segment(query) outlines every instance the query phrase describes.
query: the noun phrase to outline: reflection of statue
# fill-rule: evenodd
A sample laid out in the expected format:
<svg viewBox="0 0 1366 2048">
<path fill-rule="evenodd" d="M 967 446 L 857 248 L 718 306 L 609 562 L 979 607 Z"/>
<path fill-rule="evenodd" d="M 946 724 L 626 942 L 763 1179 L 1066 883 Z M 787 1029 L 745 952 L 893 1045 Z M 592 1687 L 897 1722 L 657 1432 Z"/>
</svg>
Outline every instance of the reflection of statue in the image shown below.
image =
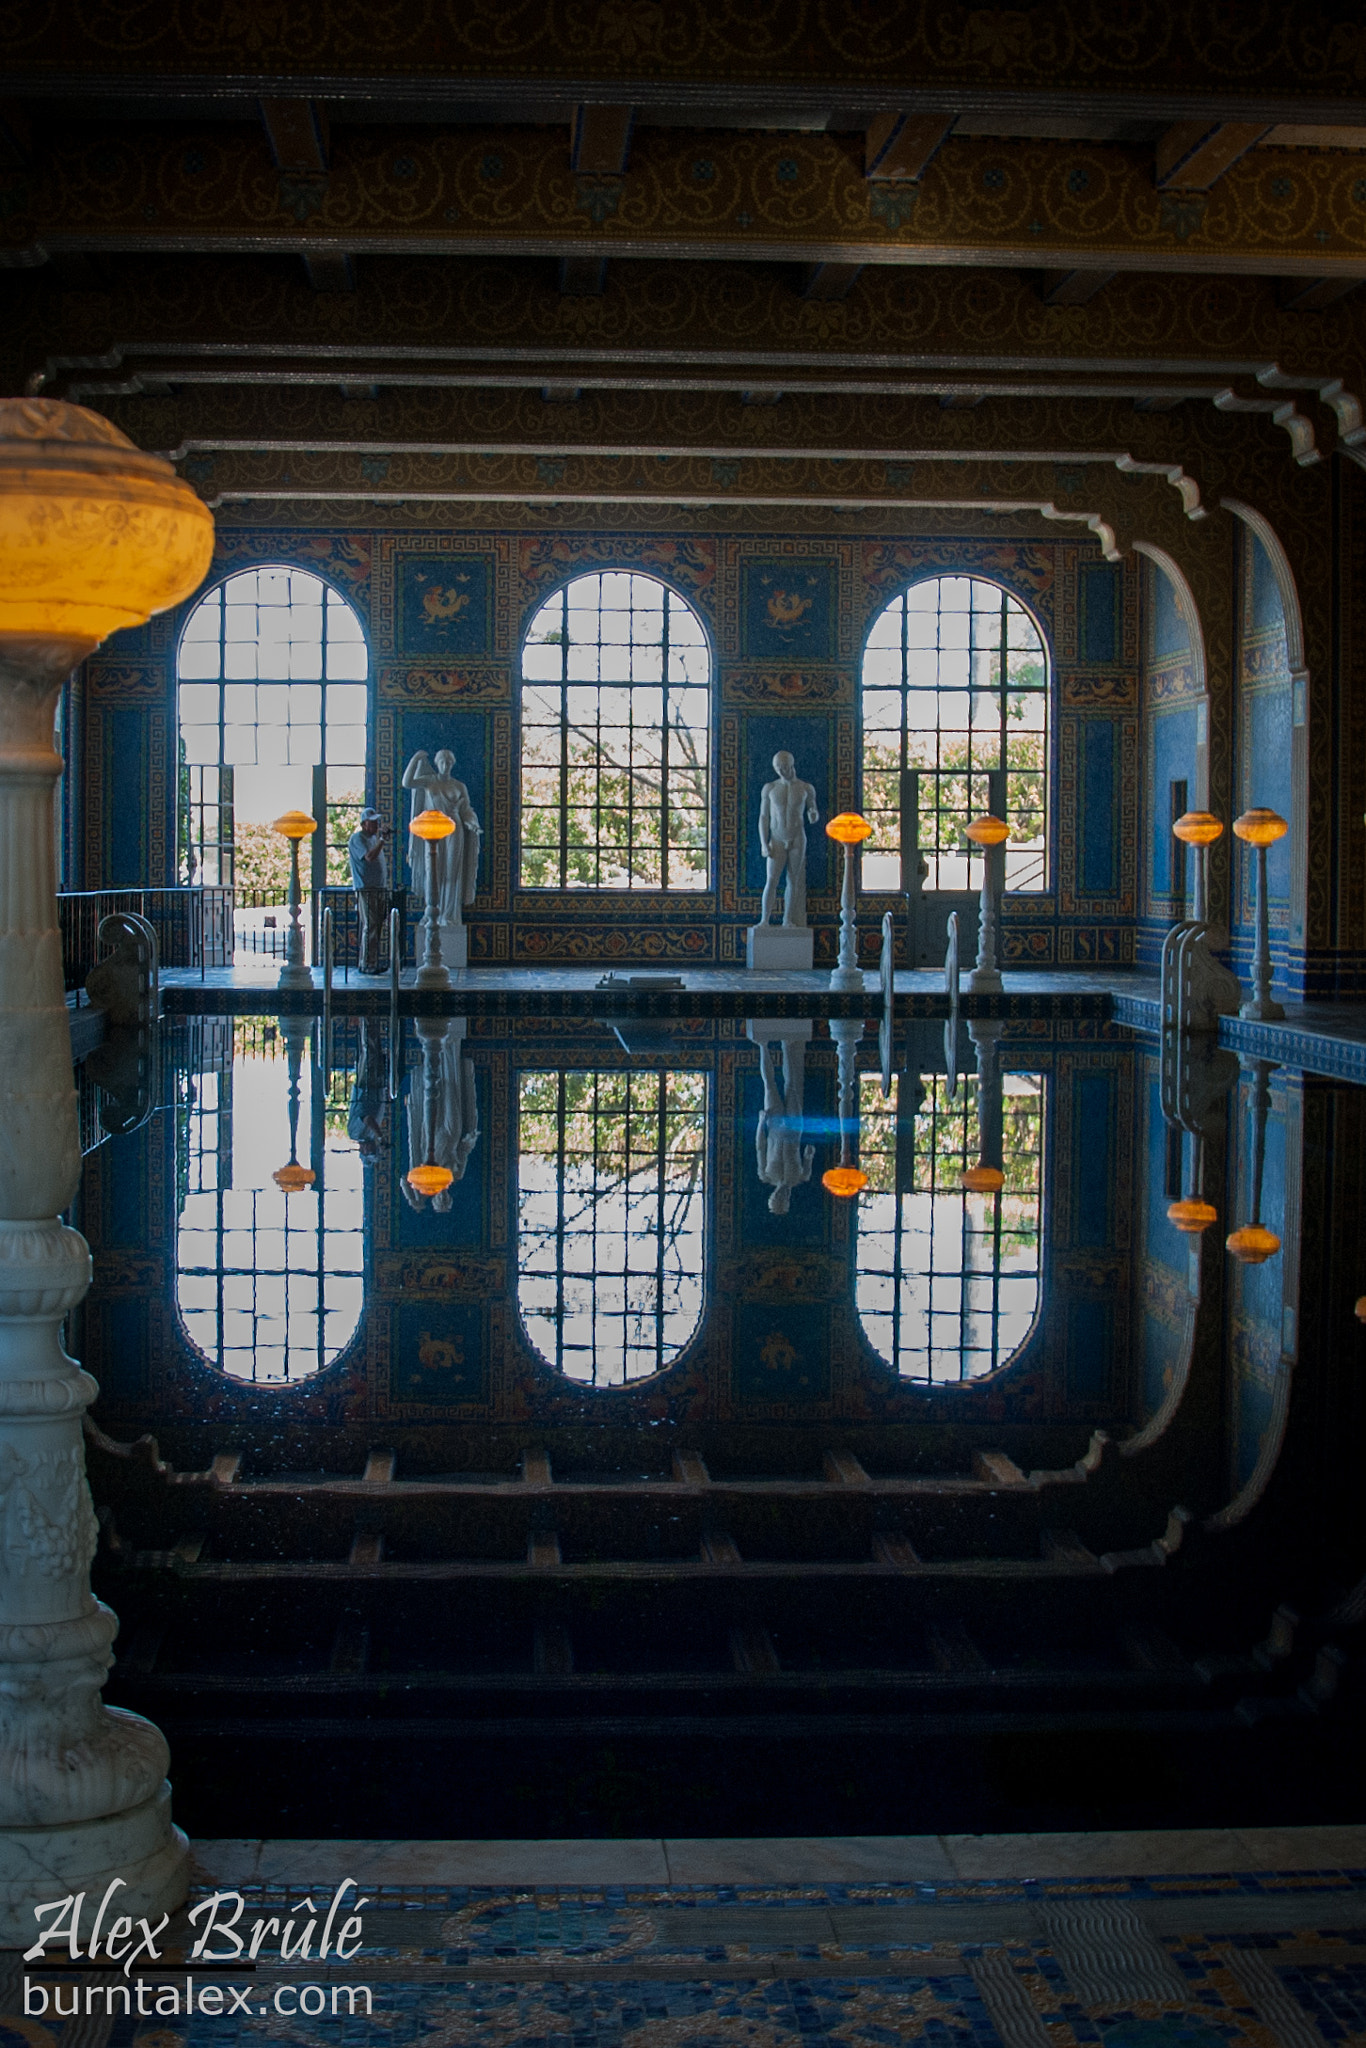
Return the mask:
<svg viewBox="0 0 1366 2048">
<path fill-rule="evenodd" d="M 760 1040 L 759 1051 L 764 1100 L 756 1133 L 757 1170 L 760 1182 L 772 1188 L 767 1207 L 775 1216 L 788 1214 L 793 1189 L 810 1181 L 815 1147 L 802 1145 L 804 1093 L 804 1039 L 785 1036 L 782 1040 L 784 1089 L 778 1089 L 770 1045 Z"/>
<path fill-rule="evenodd" d="M 348 1115 L 348 1136 L 356 1145 L 362 1161 L 369 1166 L 374 1164 L 387 1138 L 388 1102 L 380 1048 L 378 1020 L 362 1015 L 359 1020 L 360 1047 Z"/>
<path fill-rule="evenodd" d="M 806 928 L 806 822 L 817 823 L 819 814 L 814 786 L 797 778 L 792 754 L 781 750 L 772 759 L 777 778 L 763 787 L 758 821 L 761 848 L 767 863 L 767 875 L 761 903 L 760 924 L 766 926 L 776 909 L 778 887 L 785 868 L 787 877 L 782 922 L 784 929 Z"/>
<path fill-rule="evenodd" d="M 471 804 L 467 787 L 452 775 L 455 756 L 444 749 L 433 758 L 423 750 L 413 755 L 404 771 L 403 784 L 412 794 L 410 821 L 426 808 L 441 811 L 455 820 L 456 831 L 439 841 L 425 841 L 409 836 L 409 857 L 413 888 L 420 903 L 428 901 L 428 864 L 433 862 L 438 924 L 442 934 L 442 959 L 446 966 L 464 966 L 463 910 L 473 902 L 477 879 L 481 826 Z M 453 934 L 449 945 L 445 934 Z"/>
<path fill-rule="evenodd" d="M 471 1063 L 463 1057 L 464 1019 L 419 1019 L 416 1026 L 423 1045 L 423 1072 L 420 1080 L 415 1074 L 409 1089 L 407 1113 L 409 1162 L 412 1167 L 427 1163 L 449 1169 L 455 1183 L 461 1180 L 479 1135 L 475 1079 Z M 406 1176 L 400 1182 L 405 1199 L 419 1212 L 429 1205 L 441 1214 L 452 1208 L 452 1194 L 449 1187 L 429 1198 L 414 1190 Z"/>
</svg>

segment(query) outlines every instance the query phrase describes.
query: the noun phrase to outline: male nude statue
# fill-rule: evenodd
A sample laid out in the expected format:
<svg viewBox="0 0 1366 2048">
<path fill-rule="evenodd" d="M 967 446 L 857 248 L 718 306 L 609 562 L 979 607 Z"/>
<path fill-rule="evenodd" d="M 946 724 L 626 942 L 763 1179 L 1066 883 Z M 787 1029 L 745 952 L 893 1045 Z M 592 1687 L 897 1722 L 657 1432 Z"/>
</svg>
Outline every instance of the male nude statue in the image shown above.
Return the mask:
<svg viewBox="0 0 1366 2048">
<path fill-rule="evenodd" d="M 786 868 L 782 924 L 785 929 L 806 927 L 806 822 L 817 823 L 819 814 L 814 786 L 797 778 L 792 754 L 781 750 L 772 759 L 777 778 L 764 786 L 759 813 L 760 846 L 768 865 L 760 912 L 760 924 L 767 924 L 776 909 L 779 882 Z"/>
<path fill-rule="evenodd" d="M 798 1040 L 783 1041 L 784 1088 L 779 1091 L 769 1043 L 761 1043 L 759 1049 L 764 1101 L 756 1132 L 757 1178 L 772 1189 L 767 1206 L 774 1215 L 788 1215 L 793 1189 L 810 1181 L 815 1154 L 813 1146 L 802 1144 L 804 1099 L 804 1044 Z"/>
</svg>

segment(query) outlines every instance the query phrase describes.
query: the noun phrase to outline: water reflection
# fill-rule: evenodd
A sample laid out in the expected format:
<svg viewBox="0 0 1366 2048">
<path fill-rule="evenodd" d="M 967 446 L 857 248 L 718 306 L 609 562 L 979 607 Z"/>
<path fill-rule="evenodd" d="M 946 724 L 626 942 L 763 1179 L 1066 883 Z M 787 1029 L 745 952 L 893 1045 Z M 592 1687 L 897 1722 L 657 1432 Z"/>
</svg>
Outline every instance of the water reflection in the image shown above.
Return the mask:
<svg viewBox="0 0 1366 2048">
<path fill-rule="evenodd" d="M 417 1211 L 429 1205 L 439 1215 L 452 1209 L 452 1184 L 462 1179 L 479 1134 L 477 1098 L 473 1068 L 463 1054 L 466 1023 L 463 1019 L 420 1019 L 416 1027 L 423 1058 L 422 1070 L 410 1082 L 407 1110 L 409 1174 L 400 1182 L 404 1199 Z M 451 1177 L 445 1186 L 429 1196 L 413 1185 L 411 1169 L 424 1165 L 438 1167 Z"/>
<path fill-rule="evenodd" d="M 862 1077 L 860 1159 L 871 1184 L 859 1207 L 856 1300 L 861 1325 L 874 1350 L 904 1378 L 945 1385 L 995 1372 L 1018 1352 L 1033 1326 L 1039 1303 L 1044 1096 L 1041 1072 L 993 1072 L 993 1079 L 965 1078 L 951 1095 L 946 1076 L 897 1077 L 891 1102 L 884 1101 L 875 1077 Z M 997 1193 L 965 1192 L 962 1178 L 979 1156 L 1001 1165 L 1005 1187 Z M 979 1104 L 999 1088 L 999 1132 L 989 1111 L 979 1129 Z"/>
<path fill-rule="evenodd" d="M 772 1189 L 766 1206 L 773 1216 L 789 1214 L 793 1190 L 810 1182 L 815 1155 L 815 1146 L 803 1143 L 806 1044 L 811 1040 L 813 1028 L 810 1019 L 749 1026 L 749 1034 L 758 1044 L 763 1099 L 755 1136 L 757 1169 L 760 1182 Z"/>
<path fill-rule="evenodd" d="M 707 1075 L 693 1072 L 562 1070 L 523 1072 L 518 1078 L 518 1303 L 526 1333 L 544 1360 L 569 1377 L 595 1387 L 617 1386 L 659 1371 L 676 1358 L 700 1324 L 703 1302 Z"/>
<path fill-rule="evenodd" d="M 257 1019 L 237 1019 L 229 1070 L 185 1074 L 177 1119 L 176 1303 L 186 1334 L 199 1353 L 231 1379 L 260 1385 L 290 1383 L 314 1375 L 337 1357 L 359 1327 L 364 1298 L 362 1169 L 358 1152 L 346 1137 L 347 1106 L 325 1098 L 310 1055 L 311 1021 L 305 1018 L 284 1029 Z M 299 1169 L 316 1177 L 301 1185 L 289 1170 L 300 1150 L 309 1163 Z M 285 1161 L 293 1109 L 297 1127 Z"/>
</svg>

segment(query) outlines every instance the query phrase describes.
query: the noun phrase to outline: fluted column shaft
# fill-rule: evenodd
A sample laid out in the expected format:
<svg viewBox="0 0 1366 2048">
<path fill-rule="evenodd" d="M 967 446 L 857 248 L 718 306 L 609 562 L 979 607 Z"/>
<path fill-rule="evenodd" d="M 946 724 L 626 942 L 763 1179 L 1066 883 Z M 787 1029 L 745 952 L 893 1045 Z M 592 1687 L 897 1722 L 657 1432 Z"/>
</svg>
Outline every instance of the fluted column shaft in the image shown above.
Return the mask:
<svg viewBox="0 0 1366 2048">
<path fill-rule="evenodd" d="M 121 1910 L 167 1910 L 185 1896 L 186 1843 L 170 1823 L 166 1740 L 148 1721 L 101 1703 L 117 1619 L 92 1593 L 89 1572 L 96 1545 L 95 1519 L 84 1467 L 82 1416 L 99 1389 L 62 1347 L 61 1324 L 89 1288 L 91 1261 L 84 1237 L 58 1221 L 78 1189 L 80 1149 L 55 893 L 53 800 L 61 762 L 52 745 L 56 694 L 84 646 L 0 639 L 0 1943 L 33 1939 L 33 1906 L 122 1875 Z"/>
</svg>

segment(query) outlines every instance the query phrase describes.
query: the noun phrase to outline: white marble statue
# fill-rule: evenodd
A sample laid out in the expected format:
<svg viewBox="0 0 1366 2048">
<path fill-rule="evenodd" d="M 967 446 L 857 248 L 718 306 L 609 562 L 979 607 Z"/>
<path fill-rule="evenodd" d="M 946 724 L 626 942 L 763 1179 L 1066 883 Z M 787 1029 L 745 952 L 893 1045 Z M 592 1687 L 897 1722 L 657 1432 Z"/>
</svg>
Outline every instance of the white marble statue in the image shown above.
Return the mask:
<svg viewBox="0 0 1366 2048">
<path fill-rule="evenodd" d="M 433 759 L 425 750 L 413 754 L 404 772 L 403 784 L 411 793 L 410 821 L 426 808 L 442 811 L 455 821 L 457 830 L 443 840 L 426 842 L 408 835 L 411 882 L 418 910 L 425 909 L 428 898 L 429 863 L 433 863 L 442 959 L 447 968 L 465 966 L 464 911 L 475 898 L 482 827 L 471 803 L 466 785 L 452 775 L 456 757 L 448 750 L 440 750 Z"/>
<path fill-rule="evenodd" d="M 431 1163 L 450 1170 L 455 1184 L 462 1179 L 479 1134 L 476 1088 L 472 1063 L 463 1056 L 465 1019 L 419 1018 L 416 1027 L 423 1051 L 423 1073 L 412 1077 L 407 1107 L 409 1165 Z M 410 1206 L 419 1211 L 429 1206 L 443 1214 L 452 1208 L 451 1187 L 431 1197 L 416 1192 L 405 1177 L 400 1186 Z"/>
<path fill-rule="evenodd" d="M 797 778 L 793 754 L 780 750 L 772 759 L 777 778 L 764 786 L 759 811 L 759 839 L 768 869 L 761 903 L 760 924 L 767 926 L 776 908 L 780 880 L 786 871 L 782 924 L 784 929 L 806 929 L 806 823 L 818 823 L 819 813 L 814 786 Z"/>
<path fill-rule="evenodd" d="M 779 1090 L 770 1043 L 760 1041 L 759 1050 L 764 1099 L 756 1133 L 756 1155 L 759 1181 L 772 1189 L 767 1206 L 774 1215 L 788 1214 L 793 1189 L 810 1181 L 815 1153 L 813 1146 L 803 1144 L 804 1074 L 805 1043 L 799 1038 L 786 1036 L 781 1040 L 784 1086 Z"/>
</svg>

